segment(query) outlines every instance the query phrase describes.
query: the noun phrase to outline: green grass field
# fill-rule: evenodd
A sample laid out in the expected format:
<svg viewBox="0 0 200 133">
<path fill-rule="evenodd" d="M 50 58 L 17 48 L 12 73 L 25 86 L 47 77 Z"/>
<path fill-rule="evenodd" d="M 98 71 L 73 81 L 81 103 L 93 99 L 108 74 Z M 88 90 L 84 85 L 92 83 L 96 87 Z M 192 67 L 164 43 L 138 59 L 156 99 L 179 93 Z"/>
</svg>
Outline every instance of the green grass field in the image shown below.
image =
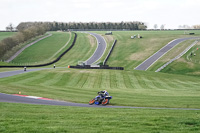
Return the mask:
<svg viewBox="0 0 200 133">
<path fill-rule="evenodd" d="M 23 74 L 11 77 L 0 79 L 0 92 L 12 94 L 16 94 L 20 91 L 25 95 L 30 95 L 51 98 L 58 100 L 62 100 L 80 103 L 85 103 L 87 104 L 89 100 L 96 96 L 98 91 L 106 89 L 113 97 L 113 100 L 111 100 L 111 105 L 135 106 L 146 107 L 167 107 L 190 108 L 199 108 L 200 102 L 200 79 L 194 77 L 174 75 L 158 73 L 150 72 L 130 71 L 108 70 L 79 70 L 73 69 L 63 68 L 61 69 L 45 70 Z"/>
<path fill-rule="evenodd" d="M 91 57 L 96 49 L 97 45 L 96 43 L 96 39 L 92 36 L 85 33 L 79 33 L 78 31 L 77 35 L 77 39 L 75 44 L 73 48 L 62 57 L 60 61 L 56 63 L 56 66 L 63 67 L 67 67 L 69 65 L 77 65 L 78 63 L 78 61 L 85 61 Z"/>
<path fill-rule="evenodd" d="M 195 76 L 199 77 L 200 75 L 200 67 L 199 69 L 200 61 L 200 51 L 196 49 L 199 48 L 200 48 L 200 42 L 198 42 L 194 47 L 189 50 L 186 54 L 179 59 L 175 61 L 169 65 L 164 69 L 161 72 L 176 74 L 187 75 Z M 192 57 L 191 54 L 191 53 L 193 53 Z M 195 53 L 195 57 L 194 55 Z"/>
<path fill-rule="evenodd" d="M 13 35 L 17 32 L 0 32 L 0 41 L 8 37 L 14 36 Z"/>
<path fill-rule="evenodd" d="M 168 60 L 167 55 L 160 59 L 160 62 L 154 66 L 148 71 L 140 71 L 132 70 L 139 64 L 173 39 L 183 37 L 187 37 L 190 35 L 184 35 L 182 31 L 117 31 L 105 40 L 111 44 L 114 39 L 118 40 L 115 48 L 108 61 L 108 65 L 125 67 L 125 71 L 113 70 L 100 70 L 78 69 L 68 69 L 66 65 L 75 65 L 80 61 L 85 61 L 92 55 L 96 48 L 96 41 L 94 37 L 84 33 L 77 33 L 78 36 L 77 41 L 73 48 L 56 63 L 56 66 L 66 68 L 58 68 L 27 73 L 0 79 L 0 93 L 17 94 L 20 90 L 22 94 L 27 95 L 38 96 L 50 98 L 57 100 L 61 100 L 87 104 L 92 98 L 96 96 L 98 91 L 106 89 L 113 98 L 110 105 L 134 106 L 141 107 L 156 107 L 179 108 L 200 108 L 200 79 L 192 74 L 185 75 L 186 70 L 193 70 L 198 74 L 198 69 L 194 67 L 189 68 L 184 64 L 194 64 L 197 68 L 199 64 L 193 60 L 198 60 L 199 54 L 196 50 L 196 45 L 192 50 L 197 54 L 188 60 L 187 56 L 192 51 L 190 51 L 179 60 L 171 64 L 160 73 L 151 72 L 158 66 Z M 68 107 L 40 105 L 14 104 L 8 103 L 0 103 L 0 132 L 91 132 L 144 132 L 180 132 L 184 133 L 189 132 L 199 132 L 200 128 L 200 111 L 170 110 L 133 109 L 115 109 Z M 170 58 L 172 58 L 188 45 L 191 43 L 187 41 L 177 46 L 178 50 L 174 49 L 169 52 Z M 140 39 L 130 39 L 130 35 L 140 34 L 144 38 Z M 194 31 L 196 36 L 200 35 L 200 31 Z M 96 32 L 103 35 L 106 32 Z M 182 67 L 185 71 L 179 71 Z M 103 120 L 108 118 L 108 122 Z M 7 71 L 6 68 L 1 71 Z"/>
<path fill-rule="evenodd" d="M 157 133 L 161 132 L 164 133 L 187 133 L 189 132 L 194 133 L 198 133 L 200 130 L 200 111 L 169 110 L 161 110 L 139 109 L 129 109 L 89 108 L 73 107 L 55 106 L 33 105 L 22 104 L 6 103 L 0 103 L 0 132 L 13 132 L 17 133 L 26 132 L 35 132 L 39 133 L 50 132 L 63 132 L 83 133 L 81 132 L 94 133 L 106 132 L 113 133 L 120 133 L 124 132 L 133 133 L 150 133 L 148 132 Z"/>
<path fill-rule="evenodd" d="M 195 41 L 196 40 L 188 40 L 186 41 L 185 41 L 179 44 L 172 49 L 168 52 L 162 57 L 153 64 L 148 70 L 151 71 L 155 71 L 162 66 L 167 62 L 174 58 L 178 55 L 183 51 Z"/>
<path fill-rule="evenodd" d="M 126 70 L 132 70 L 149 57 L 169 42 L 173 40 L 173 39 L 185 37 L 190 37 L 190 35 L 183 35 L 184 31 L 114 31 L 113 34 L 114 39 L 117 39 L 118 41 L 112 54 L 109 59 L 107 64 L 111 66 L 118 66 L 125 67 Z M 131 39 L 131 36 L 139 34 L 144 38 L 140 39 Z M 200 31 L 194 31 L 196 36 L 200 36 Z M 103 34 L 106 32 L 95 32 L 98 33 Z"/>
<path fill-rule="evenodd" d="M 58 56 L 61 52 L 53 57 L 51 56 L 53 55 L 59 50 L 67 43 L 70 38 L 71 40 L 70 35 L 72 33 L 62 32 L 51 32 L 53 35 L 50 37 L 44 39 L 33 45 L 29 47 L 25 50 L 18 56 L 12 61 L 12 63 L 19 64 L 37 64 L 46 63 L 53 60 L 54 59 Z M 68 47 L 71 45 L 70 42 L 69 45 L 66 46 Z M 73 36 L 72 39 L 73 41 L 74 35 L 71 36 Z"/>
</svg>

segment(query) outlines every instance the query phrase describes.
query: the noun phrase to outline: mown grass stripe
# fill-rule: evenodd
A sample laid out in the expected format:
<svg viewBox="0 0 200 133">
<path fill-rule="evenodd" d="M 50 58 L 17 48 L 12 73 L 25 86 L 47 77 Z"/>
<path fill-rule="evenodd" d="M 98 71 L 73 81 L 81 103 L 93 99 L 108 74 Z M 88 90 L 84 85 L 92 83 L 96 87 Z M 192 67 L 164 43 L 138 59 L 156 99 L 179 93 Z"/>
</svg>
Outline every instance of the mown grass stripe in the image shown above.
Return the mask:
<svg viewBox="0 0 200 133">
<path fill-rule="evenodd" d="M 70 78 L 69 77 L 70 82 L 68 82 L 67 86 L 71 87 L 75 87 L 76 86 L 78 82 L 80 77 L 80 73 L 73 73 Z"/>
<path fill-rule="evenodd" d="M 118 71 L 115 70 L 114 73 L 115 71 L 117 83 L 117 88 L 119 89 L 126 88 L 125 83 L 124 85 L 123 73 L 122 75 L 123 71 L 118 72 Z"/>
<path fill-rule="evenodd" d="M 98 71 L 96 77 L 95 83 L 93 88 L 97 88 L 97 89 L 101 88 L 102 78 L 102 71 Z"/>
<path fill-rule="evenodd" d="M 83 88 L 86 88 L 84 89 L 89 88 L 94 88 L 93 85 L 94 87 L 94 83 L 96 79 L 95 73 L 96 75 L 96 73 L 92 71 L 93 72 L 88 72 L 88 76 L 86 81 L 84 85 L 83 84 Z"/>
<path fill-rule="evenodd" d="M 133 88 L 132 84 L 131 83 L 130 79 L 128 75 L 128 73 L 129 72 L 125 71 L 121 74 L 123 74 L 124 83 L 127 89 L 128 88 Z"/>
<path fill-rule="evenodd" d="M 133 73 L 129 73 L 128 75 L 130 79 L 131 83 L 131 85 L 132 85 L 134 89 L 141 89 L 141 87 L 137 78 L 136 77 L 135 73 L 131 74 Z"/>
<path fill-rule="evenodd" d="M 109 81 L 110 77 L 110 76 L 108 72 L 104 70 L 102 72 L 102 83 L 101 83 L 104 90 L 105 88 L 105 90 L 110 88 L 110 79 Z"/>
<path fill-rule="evenodd" d="M 83 79 L 82 84 L 80 88 L 84 88 L 83 87 L 87 81 L 90 74 L 88 73 L 86 74 L 85 74 Z"/>
<path fill-rule="evenodd" d="M 117 83 L 116 74 L 112 71 L 108 72 L 110 73 L 110 88 L 113 89 L 117 88 Z"/>
<path fill-rule="evenodd" d="M 140 87 L 140 89 L 148 89 L 148 85 L 146 83 L 143 78 L 145 77 L 143 76 L 142 76 L 139 74 L 135 74 L 135 76 L 137 80 Z"/>
<path fill-rule="evenodd" d="M 28 85 L 26 86 L 30 85 L 34 85 L 33 86 L 36 84 L 41 85 L 39 84 L 46 82 L 44 81 L 48 81 L 52 74 L 50 73 L 43 73 L 39 74 L 33 77 L 29 78 L 28 82 L 27 79 L 24 83 L 24 85 Z"/>
<path fill-rule="evenodd" d="M 156 86 L 158 90 L 163 89 L 167 90 L 169 87 L 169 85 L 167 83 L 163 82 L 163 80 L 159 78 L 149 77 L 150 81 L 151 79 L 155 85 Z"/>
<path fill-rule="evenodd" d="M 143 76 L 142 77 L 142 78 L 146 85 L 147 85 L 148 89 L 152 89 L 152 90 L 156 89 L 156 87 L 150 79 L 147 78 L 149 77 Z"/>
</svg>

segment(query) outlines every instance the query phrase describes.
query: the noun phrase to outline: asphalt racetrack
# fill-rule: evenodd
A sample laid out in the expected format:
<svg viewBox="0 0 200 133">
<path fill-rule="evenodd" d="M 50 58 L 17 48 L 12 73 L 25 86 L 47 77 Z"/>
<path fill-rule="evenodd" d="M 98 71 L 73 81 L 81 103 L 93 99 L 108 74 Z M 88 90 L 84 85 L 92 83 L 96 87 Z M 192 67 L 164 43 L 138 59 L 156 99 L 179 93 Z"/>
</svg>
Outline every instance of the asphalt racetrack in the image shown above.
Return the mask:
<svg viewBox="0 0 200 133">
<path fill-rule="evenodd" d="M 192 37 L 188 38 L 184 38 L 176 39 L 170 42 L 158 51 L 153 55 L 146 60 L 138 66 L 134 69 L 136 70 L 145 70 L 145 71 L 152 65 L 160 58 L 175 46 L 180 43 L 184 41 L 193 39 L 197 39 L 197 37 Z"/>
<path fill-rule="evenodd" d="M 26 70 L 25 72 L 23 68 L 20 70 L 12 71 L 4 72 L 0 72 L 0 78 L 8 77 L 20 74 L 29 72 L 36 71 L 44 69 L 53 69 L 51 68 L 44 68 L 30 69 L 26 68 Z"/>
<path fill-rule="evenodd" d="M 78 103 L 73 103 L 64 101 L 48 100 L 37 99 L 24 97 L 12 95 L 1 93 L 0 94 L 0 102 L 16 103 L 31 104 L 46 105 L 50 105 L 65 106 L 69 106 L 84 107 L 105 108 L 125 108 L 142 109 L 160 109 L 177 110 L 200 110 L 200 109 L 184 108 L 165 108 L 149 107 L 137 107 L 121 106 L 114 106 L 106 105 L 108 106 L 97 105 L 93 105 Z"/>
<path fill-rule="evenodd" d="M 106 49 L 107 44 L 106 43 L 106 42 L 102 36 L 94 33 L 88 33 L 90 34 L 96 38 L 97 40 L 97 44 L 98 46 L 96 50 L 92 56 L 86 61 L 85 61 L 87 65 L 90 65 L 94 63 L 100 59 L 103 55 Z"/>
</svg>

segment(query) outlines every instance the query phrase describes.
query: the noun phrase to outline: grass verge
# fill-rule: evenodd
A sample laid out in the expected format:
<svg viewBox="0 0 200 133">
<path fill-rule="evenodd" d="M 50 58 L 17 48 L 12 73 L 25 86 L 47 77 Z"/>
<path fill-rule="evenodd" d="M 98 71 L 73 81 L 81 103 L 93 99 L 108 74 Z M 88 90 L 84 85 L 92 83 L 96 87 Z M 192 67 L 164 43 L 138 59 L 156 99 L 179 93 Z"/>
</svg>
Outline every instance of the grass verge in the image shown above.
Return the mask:
<svg viewBox="0 0 200 133">
<path fill-rule="evenodd" d="M 0 117 L 0 133 L 9 132 L 16 132 L 14 133 L 23 132 L 35 132 L 39 133 L 50 132 L 71 132 L 75 133 L 84 132 L 90 133 L 109 132 L 121 133 L 122 132 L 132 133 L 145 132 L 163 132 L 184 133 L 188 132 L 195 133 L 199 132 L 200 128 L 200 111 L 169 110 L 161 110 L 139 109 L 131 109 L 91 108 L 72 107 L 56 106 L 32 105 L 23 104 L 5 103 L 0 103 Z"/>
</svg>

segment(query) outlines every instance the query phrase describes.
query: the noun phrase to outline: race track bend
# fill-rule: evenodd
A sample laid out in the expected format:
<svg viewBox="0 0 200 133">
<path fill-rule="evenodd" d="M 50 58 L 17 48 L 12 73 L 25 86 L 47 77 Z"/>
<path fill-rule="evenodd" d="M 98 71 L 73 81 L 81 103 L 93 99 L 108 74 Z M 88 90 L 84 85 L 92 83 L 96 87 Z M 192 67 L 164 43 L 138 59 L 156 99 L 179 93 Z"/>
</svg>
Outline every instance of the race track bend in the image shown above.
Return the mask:
<svg viewBox="0 0 200 133">
<path fill-rule="evenodd" d="M 88 33 L 90 34 L 96 38 L 98 47 L 97 47 L 95 52 L 94 53 L 88 60 L 84 61 L 86 65 L 91 65 L 100 59 L 103 55 L 106 49 L 107 45 L 105 40 L 102 36 L 95 33 Z M 89 32 L 84 32 L 87 33 Z"/>
<path fill-rule="evenodd" d="M 44 105 L 51 105 L 64 106 L 68 106 L 83 107 L 104 108 L 124 108 L 141 109 L 151 109 L 168 110 L 193 110 L 197 111 L 197 110 L 199 111 L 200 109 L 188 108 L 167 108 L 151 107 L 138 107 L 122 106 L 113 106 L 109 105 L 105 106 L 97 105 L 93 105 L 78 103 L 74 103 L 63 101 L 50 100 L 36 99 L 32 96 L 33 97 L 23 97 L 15 95 L 6 94 L 2 93 L 0 93 L 0 102 L 15 103 L 31 104 Z"/>
<path fill-rule="evenodd" d="M 46 34 L 49 34 L 45 36 L 41 38 L 40 38 L 35 41 L 31 43 L 26 45 L 26 46 L 22 48 L 18 51 L 12 56 L 7 60 L 6 61 L 6 62 L 10 62 L 11 61 L 15 58 L 24 50 L 34 44 L 48 37 L 52 36 L 52 34 L 48 33 Z"/>
<path fill-rule="evenodd" d="M 199 39 L 199 37 L 191 37 L 187 38 L 181 38 L 173 40 L 166 45 L 154 54 L 147 59 L 142 63 L 135 68 L 135 70 L 143 70 L 145 71 L 152 65 L 160 58 L 164 55 L 175 46 L 180 43 L 187 40 L 195 39 Z"/>
<path fill-rule="evenodd" d="M 142 109 L 160 109 L 177 110 L 200 110 L 200 109 L 184 108 L 170 108 L 152 107 L 138 107 L 120 106 L 109 106 L 111 105 L 105 106 L 92 105 L 77 103 L 73 103 L 64 101 L 48 100 L 36 99 L 32 98 L 24 97 L 13 95 L 6 94 L 2 93 L 0 93 L 0 102 L 18 103 L 32 104 L 49 105 L 53 105 L 68 106 L 85 107 L 91 107 L 108 108 L 125 108 Z M 0 78 L 3 78 L 16 75 L 19 74 L 35 71 L 41 70 L 44 69 L 54 69 L 52 68 L 40 68 L 36 69 L 27 69 L 27 71 L 21 70 L 12 71 L 4 72 L 0 72 Z"/>
</svg>

